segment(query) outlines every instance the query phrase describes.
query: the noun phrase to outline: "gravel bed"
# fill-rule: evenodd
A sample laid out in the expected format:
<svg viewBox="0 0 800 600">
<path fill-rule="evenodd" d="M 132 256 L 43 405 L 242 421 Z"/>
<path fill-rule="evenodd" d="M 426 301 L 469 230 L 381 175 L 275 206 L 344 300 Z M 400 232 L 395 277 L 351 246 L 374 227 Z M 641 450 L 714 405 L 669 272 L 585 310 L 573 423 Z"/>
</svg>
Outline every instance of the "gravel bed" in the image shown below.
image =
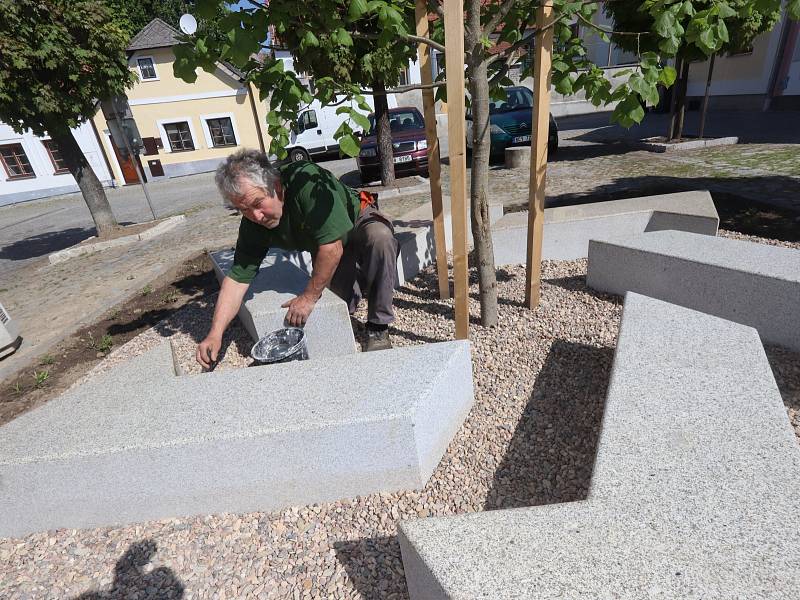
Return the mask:
<svg viewBox="0 0 800 600">
<path fill-rule="evenodd" d="M 0 597 L 7 598 L 332 598 L 407 599 L 396 529 L 397 520 L 579 500 L 587 494 L 621 311 L 621 300 L 585 288 L 586 260 L 544 263 L 541 305 L 533 312 L 523 308 L 525 273 L 522 265 L 498 271 L 500 318 L 496 329 L 478 327 L 477 285 L 472 272 L 471 303 L 475 405 L 424 490 L 374 495 L 318 505 L 292 508 L 272 513 L 222 514 L 156 521 L 125 527 L 54 531 L 0 541 Z M 395 347 L 447 340 L 453 338 L 452 302 L 435 299 L 436 274 L 430 269 L 396 295 L 397 320 L 390 332 Z M 114 352 L 92 375 L 172 337 L 182 366 L 193 372 L 194 347 L 209 325 L 214 296 L 192 304 Z M 767 349 L 797 433 L 800 438 L 800 356 L 777 347 Z M 226 335 L 226 351 L 217 369 L 241 368 L 251 362 L 245 356 L 252 342 L 238 325 Z M 356 325 L 357 338 L 364 332 Z"/>
</svg>

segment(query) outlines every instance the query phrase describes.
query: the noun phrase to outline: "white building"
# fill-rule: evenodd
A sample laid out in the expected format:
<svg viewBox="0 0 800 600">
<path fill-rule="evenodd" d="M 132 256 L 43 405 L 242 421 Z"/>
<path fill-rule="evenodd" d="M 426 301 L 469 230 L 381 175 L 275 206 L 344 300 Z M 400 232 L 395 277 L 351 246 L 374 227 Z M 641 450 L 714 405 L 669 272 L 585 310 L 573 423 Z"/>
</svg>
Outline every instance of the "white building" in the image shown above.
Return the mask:
<svg viewBox="0 0 800 600">
<path fill-rule="evenodd" d="M 78 185 L 65 166 L 58 151 L 47 137 L 38 137 L 28 130 L 23 134 L 18 134 L 7 124 L 0 122 L 0 206 L 23 201 L 79 191 Z M 88 121 L 72 131 L 80 147 L 98 178 L 104 186 L 110 186 L 113 180 L 92 124 Z"/>
</svg>

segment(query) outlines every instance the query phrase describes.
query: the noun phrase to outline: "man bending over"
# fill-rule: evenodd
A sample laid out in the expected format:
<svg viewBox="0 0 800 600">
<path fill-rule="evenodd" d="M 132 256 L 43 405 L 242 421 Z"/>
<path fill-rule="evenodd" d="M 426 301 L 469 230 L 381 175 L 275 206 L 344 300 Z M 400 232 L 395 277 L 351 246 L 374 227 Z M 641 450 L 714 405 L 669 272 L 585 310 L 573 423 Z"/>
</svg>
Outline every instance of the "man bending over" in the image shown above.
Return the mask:
<svg viewBox="0 0 800 600">
<path fill-rule="evenodd" d="M 304 326 L 326 286 L 348 303 L 350 314 L 354 313 L 363 295 L 368 301 L 367 332 L 367 351 L 391 348 L 387 327 L 394 319 L 392 300 L 397 277 L 396 262 L 399 247 L 390 221 L 377 210 L 373 197 L 364 192 L 359 193 L 343 185 L 333 174 L 311 162 L 296 162 L 275 168 L 264 153 L 253 150 L 242 150 L 230 156 L 216 170 L 216 183 L 226 203 L 242 212 L 233 265 L 222 283 L 208 336 L 198 345 L 196 360 L 207 369 L 217 360 L 224 332 L 237 313 L 250 284 L 254 280 L 269 249 L 308 251 L 312 254 L 313 272 L 306 288 L 300 295 L 285 303 L 287 325 Z"/>
</svg>

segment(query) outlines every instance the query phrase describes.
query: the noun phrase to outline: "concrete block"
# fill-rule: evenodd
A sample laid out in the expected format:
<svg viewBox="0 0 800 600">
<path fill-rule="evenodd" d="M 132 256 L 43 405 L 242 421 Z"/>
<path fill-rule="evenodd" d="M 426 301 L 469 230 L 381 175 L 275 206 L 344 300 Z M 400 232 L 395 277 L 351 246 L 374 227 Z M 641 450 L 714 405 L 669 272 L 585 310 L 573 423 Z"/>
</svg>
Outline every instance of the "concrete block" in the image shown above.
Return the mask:
<svg viewBox="0 0 800 600">
<path fill-rule="evenodd" d="M 590 491 L 586 501 L 402 522 L 398 533 L 411 600 L 467 599 L 624 598 L 710 598 L 787 599 L 796 596 L 800 581 L 800 453 L 757 332 L 752 328 L 631 293 L 627 294 Z"/>
<path fill-rule="evenodd" d="M 632 291 L 754 327 L 765 342 L 781 345 L 800 351 L 800 251 L 737 240 L 700 235 L 681 231 L 660 231 L 600 241 L 590 241 L 587 284 L 594 289 L 619 295 Z"/>
<path fill-rule="evenodd" d="M 531 150 L 531 146 L 521 147 L 505 148 L 504 163 L 506 168 L 530 168 Z"/>
<path fill-rule="evenodd" d="M 472 405 L 473 389 L 469 342 L 457 341 L 227 371 L 176 377 L 169 343 L 165 344 L 0 427 L 0 536 L 19 536 L 46 529 L 93 527 L 196 514 L 273 510 L 367 494 L 423 487 Z"/>
<path fill-rule="evenodd" d="M 158 224 L 157 225 L 138 234 L 138 239 L 144 241 L 152 239 L 175 228 L 180 224 L 185 221 L 185 215 L 179 214 L 168 218 Z"/>
<path fill-rule="evenodd" d="M 400 255 L 398 261 L 398 279 L 401 285 L 416 276 L 418 272 L 433 262 L 436 255 L 431 205 L 427 203 L 411 211 L 399 219 L 394 221 L 396 236 L 400 243 Z M 445 235 L 445 240 L 448 251 L 452 251 L 452 220 L 449 196 L 443 196 L 443 204 Z M 494 202 L 489 205 L 489 217 L 491 222 L 495 223 L 503 217 L 503 204 L 498 202 Z M 473 245 L 470 222 L 470 210 L 467 214 L 468 232 L 468 244 Z"/>
<path fill-rule="evenodd" d="M 267 255 L 256 278 L 251 285 L 239 311 L 239 319 L 254 340 L 285 325 L 286 310 L 281 305 L 304 291 L 310 276 L 311 262 L 309 253 L 289 252 L 274 250 Z M 317 303 L 305 326 L 308 353 L 310 358 L 316 358 L 356 353 L 356 345 L 347 304 L 327 288 Z M 210 253 L 218 280 L 221 281 L 232 266 L 234 253 L 231 249 Z"/>
<path fill-rule="evenodd" d="M 714 236 L 718 230 L 719 218 L 710 195 L 707 191 L 694 191 L 545 209 L 545 218 L 543 244 L 543 258 L 549 260 L 574 260 L 588 257 L 589 239 L 604 239 L 615 236 L 668 229 L 676 229 Z M 527 233 L 528 211 L 506 214 L 493 226 L 493 236 L 496 266 L 525 263 L 527 255 Z"/>
</svg>

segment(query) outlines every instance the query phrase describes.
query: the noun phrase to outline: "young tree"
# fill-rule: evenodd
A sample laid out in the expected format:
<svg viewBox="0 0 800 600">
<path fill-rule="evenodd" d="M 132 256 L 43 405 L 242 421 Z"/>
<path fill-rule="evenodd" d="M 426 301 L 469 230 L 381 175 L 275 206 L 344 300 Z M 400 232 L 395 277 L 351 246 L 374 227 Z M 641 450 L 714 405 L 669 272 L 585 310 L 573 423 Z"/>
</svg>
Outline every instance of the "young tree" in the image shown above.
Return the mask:
<svg viewBox="0 0 800 600">
<path fill-rule="evenodd" d="M 106 0 L 120 26 L 131 38 L 135 35 L 156 17 L 160 18 L 173 27 L 178 28 L 180 16 L 193 9 L 195 2 L 183 0 Z M 219 21 L 231 12 L 227 4 L 221 4 L 215 14 L 208 18 L 200 19 L 198 23 L 198 31 L 200 35 L 209 35 L 221 38 L 223 33 L 218 26 Z"/>
<path fill-rule="evenodd" d="M 380 10 L 370 12 L 367 0 L 322 0 L 318 1 L 278 0 L 263 3 L 251 0 L 250 7 L 221 20 L 220 27 L 228 32 L 222 41 L 200 34 L 193 37 L 191 44 L 177 48 L 175 70 L 178 76 L 191 81 L 197 65 L 210 70 L 218 60 L 228 60 L 242 69 L 260 90 L 261 99 L 270 99 L 269 132 L 273 139 L 271 151 L 283 158 L 289 133 L 284 123 L 295 123 L 299 107 L 316 97 L 323 105 L 341 104 L 337 111 L 349 114 L 350 119 L 336 134 L 343 152 L 353 155 L 358 153 L 358 143 L 353 134 L 355 127 L 368 130 L 371 124 L 363 113 L 371 110 L 362 95 L 368 92 L 374 95 L 378 147 L 381 160 L 381 180 L 385 186 L 394 181 L 393 156 L 386 95 L 397 85 L 401 73 L 416 52 L 414 43 L 396 39 L 395 30 L 413 27 L 413 0 L 396 0 L 392 2 L 378 2 Z M 260 49 L 289 51 L 298 70 L 309 74 L 315 80 L 313 94 L 298 81 L 295 75 L 284 71 L 282 62 L 268 53 L 257 60 L 251 58 Z M 204 18 L 215 13 L 221 0 L 204 0 L 196 4 L 197 15 Z M 270 45 L 263 43 L 270 29 L 277 35 Z M 352 99 L 362 112 L 350 105 Z"/>
<path fill-rule="evenodd" d="M 504 97 L 503 87 L 512 84 L 507 74 L 519 61 L 519 51 L 531 44 L 537 31 L 533 25 L 540 0 L 465 0 L 465 70 L 473 120 L 473 145 L 470 202 L 479 280 L 482 325 L 491 326 L 497 323 L 497 287 L 490 226 L 488 217 L 489 109 L 490 97 Z M 642 51 L 638 67 L 629 71 L 627 80 L 613 89 L 603 70 L 589 61 L 583 40 L 570 25 L 578 21 L 597 30 L 606 41 L 613 32 L 604 31 L 592 22 L 599 3 L 576 0 L 553 0 L 555 17 L 545 27 L 554 28 L 557 41 L 552 64 L 552 84 L 559 93 L 567 95 L 581 91 L 597 106 L 616 102 L 611 120 L 628 128 L 644 118 L 643 103 L 654 104 L 658 102 L 658 86 L 672 86 L 677 72 L 664 62 L 677 51 L 682 30 L 674 14 L 693 0 L 648 0 L 648 9 L 660 24 L 655 33 L 665 44 L 659 44 L 660 52 Z M 290 24 L 281 11 L 274 12 L 275 0 L 265 6 L 255 0 L 249 0 L 260 9 L 230 25 L 229 43 L 214 47 L 201 36 L 180 50 L 176 71 L 190 78 L 197 63 L 212 70 L 216 60 L 223 57 L 250 72 L 265 98 L 272 91 L 268 123 L 274 151 L 280 151 L 289 138 L 282 122 L 293 121 L 301 101 L 306 102 L 312 98 L 292 74 L 284 72 L 281 65 L 272 60 L 257 68 L 249 58 L 266 35 L 268 25 L 275 25 L 280 36 Z M 306 27 L 297 46 L 290 49 L 299 59 L 320 45 L 321 36 L 328 36 L 324 48 L 331 53 L 342 52 L 358 62 L 360 49 L 353 42 L 359 38 L 376 39 L 380 47 L 399 47 L 422 42 L 444 51 L 443 0 L 427 0 L 431 12 L 441 17 L 434 21 L 431 40 L 414 36 L 413 6 L 409 0 L 325 0 L 315 4 L 313 29 Z M 687 33 L 708 48 L 718 47 L 726 34 L 725 21 L 734 15 L 724 0 L 707 0 L 714 8 L 708 12 L 696 12 L 688 22 Z M 359 80 L 346 77 L 341 81 L 330 77 L 318 80 L 317 98 L 330 103 L 337 92 L 359 100 Z M 343 152 L 356 155 L 359 147 L 347 122 L 336 132 Z M 304 3 L 287 3 L 285 11 L 305 17 L 310 14 Z M 343 105 L 339 110 L 350 113 L 356 124 L 362 116 Z M 777 6 L 782 0 L 750 0 Z M 532 66 L 526 67 L 520 77 L 530 76 Z M 369 23 L 369 33 L 364 33 L 360 23 Z M 800 8 L 800 0 L 791 0 L 792 5 Z M 630 31 L 634 36 L 647 30 Z M 207 0 L 212 7 L 216 0 Z"/>
<path fill-rule="evenodd" d="M 117 224 L 101 185 L 70 130 L 95 114 L 97 101 L 122 93 L 135 81 L 124 54 L 128 38 L 115 21 L 111 12 L 105 4 L 96 1 L 50 0 L 0 0 L 0 95 L 0 119 L 20 133 L 28 129 L 41 136 L 49 134 L 79 186 L 92 216 L 99 236 L 107 235 Z"/>
<path fill-rule="evenodd" d="M 612 17 L 616 30 L 645 32 L 638 36 L 612 35 L 612 41 L 625 50 L 631 52 L 650 51 L 674 57 L 679 75 L 670 108 L 671 116 L 667 140 L 680 139 L 683 133 L 689 66 L 692 61 L 712 59 L 706 88 L 710 87 L 714 56 L 727 52 L 738 52 L 750 47 L 757 36 L 773 28 L 781 17 L 781 3 L 777 1 L 737 0 L 718 1 L 714 0 L 689 0 L 670 3 L 636 0 L 617 0 L 603 4 L 606 15 Z M 704 110 L 700 128 L 703 129 L 705 114 Z"/>
</svg>

